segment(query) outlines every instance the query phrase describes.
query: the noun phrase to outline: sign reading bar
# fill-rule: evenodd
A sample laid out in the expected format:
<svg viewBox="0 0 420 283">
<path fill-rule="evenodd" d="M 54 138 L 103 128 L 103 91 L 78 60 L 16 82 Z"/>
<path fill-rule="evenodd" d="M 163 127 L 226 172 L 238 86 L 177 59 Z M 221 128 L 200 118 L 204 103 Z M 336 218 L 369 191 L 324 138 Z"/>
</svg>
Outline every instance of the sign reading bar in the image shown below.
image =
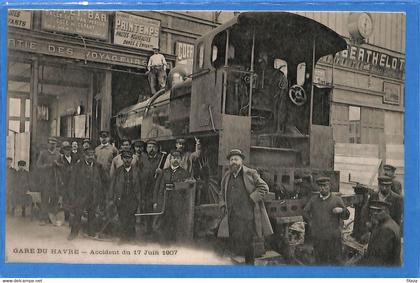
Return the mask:
<svg viewBox="0 0 420 283">
<path fill-rule="evenodd" d="M 368 49 L 360 46 L 356 46 L 348 44 L 348 49 L 337 53 L 334 59 L 334 64 L 337 65 L 353 69 L 364 71 L 383 76 L 400 79 L 403 79 L 405 67 L 405 59 L 400 57 L 396 57 L 385 53 Z M 332 64 L 333 56 L 331 55 L 320 58 L 319 62 L 323 63 Z"/>
<path fill-rule="evenodd" d="M 8 25 L 11 26 L 26 29 L 31 29 L 32 25 L 32 15 L 31 11 L 21 10 L 9 10 L 8 13 Z"/>
<path fill-rule="evenodd" d="M 102 63 L 140 68 L 146 68 L 147 64 L 147 58 L 136 55 L 127 54 L 96 48 L 83 48 L 83 46 L 76 46 L 64 43 L 58 43 L 36 38 L 20 37 L 9 35 L 8 42 L 8 46 L 10 49 L 29 52 L 38 53 L 55 56 Z"/>
<path fill-rule="evenodd" d="M 133 15 L 126 13 L 120 12 L 116 12 L 115 20 L 114 37 L 114 44 L 135 48 L 141 49 L 150 50 L 155 47 L 159 47 L 160 21 L 156 20 Z"/>
<path fill-rule="evenodd" d="M 53 31 L 71 34 L 76 34 L 88 37 L 106 40 L 108 39 L 109 20 L 107 12 L 103 11 L 77 10 L 48 10 L 46 11 L 42 11 L 42 16 L 41 29 L 49 31 Z"/>
</svg>

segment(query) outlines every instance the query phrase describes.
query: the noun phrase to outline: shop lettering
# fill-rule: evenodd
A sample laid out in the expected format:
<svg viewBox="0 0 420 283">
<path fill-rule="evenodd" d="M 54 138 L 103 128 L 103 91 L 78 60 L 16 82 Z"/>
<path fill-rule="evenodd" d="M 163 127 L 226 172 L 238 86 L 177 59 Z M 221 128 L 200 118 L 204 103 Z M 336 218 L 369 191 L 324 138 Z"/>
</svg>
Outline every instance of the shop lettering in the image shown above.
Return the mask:
<svg viewBox="0 0 420 283">
<path fill-rule="evenodd" d="M 192 59 L 193 57 L 194 49 L 194 45 L 185 43 L 177 42 L 177 59 L 180 60 Z"/>
<path fill-rule="evenodd" d="M 158 37 L 159 35 L 159 29 L 158 27 L 150 26 L 143 25 L 128 21 L 126 21 L 120 18 L 116 18 L 116 30 L 129 32 L 132 33 L 138 33 L 150 36 L 153 36 Z"/>
<path fill-rule="evenodd" d="M 107 53 L 91 51 L 87 51 L 86 55 L 87 59 L 90 59 L 98 61 L 99 60 L 105 62 L 110 62 L 127 63 L 129 64 L 142 66 L 146 64 L 141 60 L 137 58 L 130 57 L 118 55 L 115 55 Z"/>
<path fill-rule="evenodd" d="M 37 43 L 35 42 L 30 41 L 26 40 L 16 39 L 10 38 L 8 41 L 8 47 L 11 48 L 21 49 L 30 50 L 36 50 L 37 48 Z"/>
<path fill-rule="evenodd" d="M 51 44 L 49 44 L 48 47 L 48 52 L 50 53 L 63 55 L 67 55 L 72 56 L 74 53 L 73 48 L 69 47 L 56 46 Z"/>
</svg>

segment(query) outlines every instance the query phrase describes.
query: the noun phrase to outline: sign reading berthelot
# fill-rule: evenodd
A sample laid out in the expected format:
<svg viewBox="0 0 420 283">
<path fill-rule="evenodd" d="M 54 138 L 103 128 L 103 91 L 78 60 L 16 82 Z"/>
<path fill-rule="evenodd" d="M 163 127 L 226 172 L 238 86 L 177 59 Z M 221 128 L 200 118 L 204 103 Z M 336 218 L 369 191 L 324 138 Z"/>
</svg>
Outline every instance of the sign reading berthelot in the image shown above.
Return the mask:
<svg viewBox="0 0 420 283">
<path fill-rule="evenodd" d="M 137 16 L 131 14 L 120 12 L 116 12 L 115 19 L 114 40 L 114 44 L 135 48 L 142 49 L 151 50 L 155 47 L 159 47 L 160 21 L 143 17 Z"/>
</svg>

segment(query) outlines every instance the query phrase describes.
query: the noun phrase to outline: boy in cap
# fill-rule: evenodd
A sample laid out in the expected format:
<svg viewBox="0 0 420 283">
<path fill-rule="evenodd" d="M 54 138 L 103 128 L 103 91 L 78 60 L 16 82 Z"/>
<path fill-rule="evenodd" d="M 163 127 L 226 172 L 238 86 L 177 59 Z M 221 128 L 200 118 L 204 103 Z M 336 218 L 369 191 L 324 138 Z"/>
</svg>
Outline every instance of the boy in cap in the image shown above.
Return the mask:
<svg viewBox="0 0 420 283">
<path fill-rule="evenodd" d="M 403 194 L 402 193 L 402 186 L 400 182 L 396 179 L 395 175 L 396 167 L 393 166 L 389 164 L 385 164 L 383 167 L 384 173 L 384 175 L 390 177 L 392 180 L 392 185 L 391 190 L 395 193 L 399 195 Z"/>
<path fill-rule="evenodd" d="M 372 194 L 370 198 L 370 201 L 376 200 L 383 201 L 390 203 L 389 212 L 392 219 L 399 225 L 401 225 L 402 215 L 402 198 L 391 190 L 392 184 L 392 179 L 387 176 L 378 176 L 378 183 L 379 191 Z"/>
<path fill-rule="evenodd" d="M 369 212 L 371 220 L 371 233 L 368 245 L 367 253 L 364 256 L 359 265 L 390 266 L 401 266 L 401 259 L 400 255 L 401 251 L 401 241 L 400 228 L 396 222 L 389 216 L 389 210 L 390 204 L 383 201 L 371 201 L 369 204 Z"/>
<path fill-rule="evenodd" d="M 148 73 L 149 82 L 152 94 L 153 95 L 158 91 L 161 89 L 165 88 L 166 84 L 166 73 L 167 63 L 165 57 L 161 54 L 159 53 L 160 49 L 156 47 L 152 49 L 154 54 L 153 54 L 149 59 L 147 67 Z"/>
<path fill-rule="evenodd" d="M 85 210 L 87 211 L 87 235 L 94 236 L 95 232 L 95 228 L 93 225 L 96 209 L 99 204 L 99 200 L 102 199 L 101 195 L 103 192 L 102 187 L 103 185 L 101 175 L 101 166 L 96 163 L 95 158 L 95 153 L 94 149 L 89 148 L 84 151 L 84 157 L 74 168 L 71 180 L 70 190 L 71 206 L 71 212 L 70 223 L 71 231 L 68 240 L 72 240 L 76 238 L 81 228 L 81 218 Z"/>
<path fill-rule="evenodd" d="M 136 221 L 135 212 L 136 214 L 140 201 L 140 195 L 143 185 L 140 180 L 138 172 L 135 171 L 132 165 L 133 155 L 132 150 L 124 150 L 121 154 L 123 162 L 123 165 L 117 169 L 115 174 L 111 182 L 110 198 L 117 209 L 120 227 L 120 241 L 123 242 L 130 241 L 135 239 L 136 231 L 135 227 Z"/>
<path fill-rule="evenodd" d="M 223 218 L 219 226 L 218 233 L 218 238 L 228 238 L 229 250 L 238 255 L 245 256 L 245 264 L 254 264 L 256 256 L 254 246 L 254 242 L 255 238 L 262 239 L 274 233 L 267 214 L 263 200 L 264 195 L 268 193 L 269 189 L 267 184 L 259 175 L 256 170 L 247 167 L 242 164 L 245 157 L 242 151 L 238 149 L 232 149 L 227 156 L 229 163 L 229 169 L 222 178 L 219 199 L 220 199 L 219 206 L 223 213 Z"/>
<path fill-rule="evenodd" d="M 185 169 L 180 166 L 181 158 L 181 153 L 177 151 L 173 151 L 170 156 L 170 167 L 163 169 L 162 173 L 158 177 L 155 186 L 153 194 L 153 209 L 156 211 L 161 211 L 163 208 L 165 193 L 164 193 L 167 186 L 174 186 L 174 183 L 183 182 L 189 177 L 188 173 Z M 170 196 L 168 193 L 166 202 L 165 213 L 161 217 L 157 217 L 155 221 L 160 231 L 160 240 L 164 242 L 169 242 L 174 241 L 174 237 L 176 234 L 175 226 L 174 224 L 176 220 L 174 215 L 175 213 L 173 205 L 170 198 Z"/>
<path fill-rule="evenodd" d="M 40 225 L 46 225 L 49 221 L 48 214 L 56 209 L 58 205 L 58 197 L 57 193 L 59 189 L 59 176 L 57 168 L 57 162 L 60 157 L 60 153 L 57 149 L 57 139 L 54 137 L 49 137 L 48 140 L 48 146 L 47 150 L 42 150 L 40 153 L 36 163 L 36 168 L 38 172 L 40 189 L 41 193 L 41 204 L 40 221 Z"/>
<path fill-rule="evenodd" d="M 198 159 L 201 155 L 201 144 L 199 139 L 195 137 L 195 150 L 196 151 L 192 152 L 186 150 L 186 140 L 183 138 L 177 138 L 176 141 L 175 148 L 176 146 L 176 151 L 180 152 L 181 156 L 181 160 L 180 165 L 183 168 L 188 172 L 191 177 L 192 174 L 192 165 L 194 161 Z M 170 165 L 170 154 L 169 154 L 164 165 L 164 168 L 168 168 Z"/>
<path fill-rule="evenodd" d="M 26 208 L 27 200 L 26 193 L 31 190 L 30 189 L 30 185 L 29 172 L 25 169 L 26 163 L 27 162 L 23 160 L 19 160 L 18 163 L 18 168 L 15 174 L 15 185 L 13 195 L 13 207 L 12 209 L 14 214 L 16 208 L 19 207 L 21 208 L 21 216 L 24 217 L 26 216 Z"/>
<path fill-rule="evenodd" d="M 315 180 L 319 188 L 319 194 L 314 196 L 309 200 L 304 209 L 304 217 L 309 222 L 316 263 L 320 265 L 337 265 L 342 263 L 342 250 L 341 231 L 342 221 L 349 218 L 350 214 L 341 197 L 331 194 L 330 181 L 329 177 L 320 177 Z"/>
</svg>

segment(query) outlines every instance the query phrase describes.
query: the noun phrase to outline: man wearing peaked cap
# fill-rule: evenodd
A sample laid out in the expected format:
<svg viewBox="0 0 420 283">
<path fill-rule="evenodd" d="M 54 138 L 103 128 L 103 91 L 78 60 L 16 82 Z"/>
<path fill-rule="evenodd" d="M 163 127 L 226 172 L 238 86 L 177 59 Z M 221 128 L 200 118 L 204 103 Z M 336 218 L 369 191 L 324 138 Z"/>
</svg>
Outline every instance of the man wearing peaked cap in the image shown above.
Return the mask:
<svg viewBox="0 0 420 283">
<path fill-rule="evenodd" d="M 175 146 L 176 150 L 180 152 L 181 156 L 181 161 L 180 166 L 186 170 L 190 175 L 191 176 L 193 172 L 192 173 L 192 168 L 193 162 L 200 158 L 202 150 L 201 149 L 201 144 L 199 139 L 195 137 L 195 151 L 191 152 L 186 149 L 186 140 L 183 138 L 177 138 L 176 141 Z M 165 163 L 164 168 L 168 168 L 170 165 L 170 153 Z"/>
<path fill-rule="evenodd" d="M 391 206 L 391 204 L 387 202 L 378 200 L 374 200 L 369 202 L 369 209 L 371 220 L 372 232 L 369 240 L 367 252 L 359 264 L 362 265 L 387 266 L 397 266 L 401 265 L 400 257 L 401 249 L 401 241 L 400 228 L 396 222 L 390 217 L 388 211 Z"/>
<path fill-rule="evenodd" d="M 350 214 L 341 197 L 331 194 L 330 183 L 330 178 L 322 176 L 316 179 L 316 182 L 319 188 L 319 195 L 315 195 L 309 200 L 304 209 L 304 217 L 310 226 L 311 235 L 313 242 L 313 246 L 315 255 L 316 263 L 322 265 L 337 265 L 342 263 L 342 250 L 341 231 L 342 221 L 349 218 Z"/>
<path fill-rule="evenodd" d="M 235 254 L 245 257 L 245 263 L 253 265 L 255 262 L 256 253 L 254 240 L 257 238 L 261 240 L 274 233 L 262 198 L 269 192 L 268 184 L 261 178 L 256 170 L 246 167 L 243 163 L 244 155 L 241 150 L 232 149 L 227 156 L 229 160 L 229 169 L 224 175 L 221 182 L 221 189 L 219 195 L 219 206 L 223 211 L 223 218 L 219 226 L 218 233 L 218 238 L 227 238 L 230 250 Z"/>
<path fill-rule="evenodd" d="M 396 167 L 393 166 L 389 164 L 386 164 L 383 166 L 384 174 L 392 179 L 392 185 L 391 190 L 397 194 L 400 195 L 402 194 L 402 187 L 401 183 L 397 180 L 395 175 Z"/>
<path fill-rule="evenodd" d="M 121 145 L 120 150 L 121 148 L 120 154 L 113 158 L 110 169 L 110 178 L 112 179 L 116 171 L 119 167 L 123 165 L 122 153 L 125 151 L 131 151 L 131 141 L 128 139 L 122 139 L 121 141 Z M 132 163 L 131 165 L 137 169 L 139 164 L 138 156 L 133 153 L 135 152 L 131 152 L 132 154 Z"/>
<path fill-rule="evenodd" d="M 390 203 L 389 213 L 392 219 L 399 225 L 401 224 L 403 207 L 402 204 L 402 198 L 391 190 L 392 184 L 392 178 L 386 175 L 382 175 L 378 177 L 378 183 L 379 191 L 374 193 L 370 197 L 370 201 L 377 201 L 375 200 L 384 201 Z"/>
</svg>

